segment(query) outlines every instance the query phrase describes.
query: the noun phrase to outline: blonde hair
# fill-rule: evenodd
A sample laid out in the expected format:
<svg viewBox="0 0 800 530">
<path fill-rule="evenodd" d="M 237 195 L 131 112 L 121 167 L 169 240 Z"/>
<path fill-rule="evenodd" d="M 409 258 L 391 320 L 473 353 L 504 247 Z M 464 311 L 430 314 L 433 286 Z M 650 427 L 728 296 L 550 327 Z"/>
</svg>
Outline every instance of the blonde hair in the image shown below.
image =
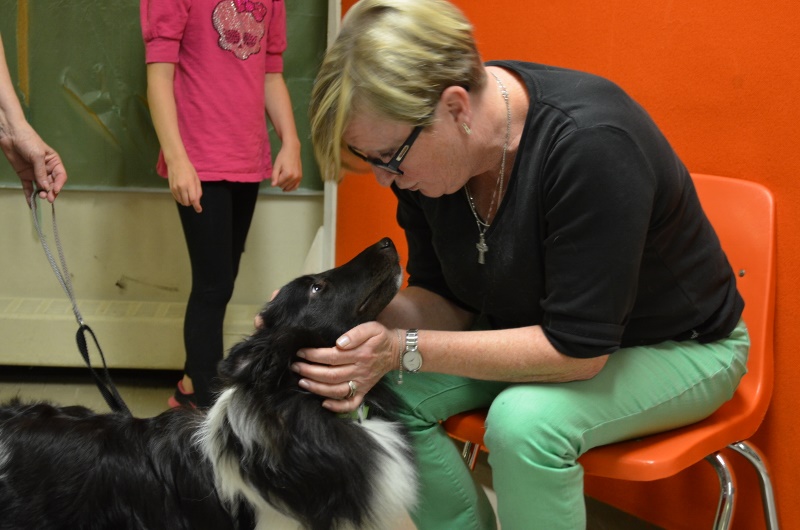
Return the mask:
<svg viewBox="0 0 800 530">
<path fill-rule="evenodd" d="M 376 111 L 390 119 L 407 122 L 413 125 L 431 125 L 433 113 L 443 90 L 450 86 L 462 86 L 470 90 L 479 90 L 485 84 L 485 71 L 474 40 L 472 25 L 456 7 L 444 0 L 360 0 L 346 14 L 339 34 L 325 55 L 312 91 L 310 109 L 312 140 L 324 180 L 340 180 L 342 165 L 342 135 L 354 111 L 368 109 Z"/>
</svg>

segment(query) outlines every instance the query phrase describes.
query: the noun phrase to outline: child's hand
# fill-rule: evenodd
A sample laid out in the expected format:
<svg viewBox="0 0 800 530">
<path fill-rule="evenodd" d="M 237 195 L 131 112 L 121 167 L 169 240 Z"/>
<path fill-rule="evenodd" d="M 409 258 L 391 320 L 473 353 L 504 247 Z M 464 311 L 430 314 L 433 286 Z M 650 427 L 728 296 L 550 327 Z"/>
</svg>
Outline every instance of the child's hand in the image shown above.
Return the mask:
<svg viewBox="0 0 800 530">
<path fill-rule="evenodd" d="M 262 318 L 260 313 L 259 313 L 255 315 L 254 320 L 254 326 L 256 329 L 260 329 L 264 327 L 264 322 Z M 270 298 L 271 302 L 277 295 L 280 289 L 276 289 L 272 294 Z"/>
<path fill-rule="evenodd" d="M 299 187 L 302 177 L 302 168 L 299 145 L 295 148 L 284 145 L 277 154 L 273 167 L 271 178 L 273 187 L 279 187 L 285 192 L 295 191 Z"/>
<path fill-rule="evenodd" d="M 202 194 L 202 186 L 195 169 L 188 159 L 168 164 L 168 177 L 170 189 L 176 201 L 183 206 L 192 206 L 198 214 L 202 212 L 201 200 Z"/>
</svg>

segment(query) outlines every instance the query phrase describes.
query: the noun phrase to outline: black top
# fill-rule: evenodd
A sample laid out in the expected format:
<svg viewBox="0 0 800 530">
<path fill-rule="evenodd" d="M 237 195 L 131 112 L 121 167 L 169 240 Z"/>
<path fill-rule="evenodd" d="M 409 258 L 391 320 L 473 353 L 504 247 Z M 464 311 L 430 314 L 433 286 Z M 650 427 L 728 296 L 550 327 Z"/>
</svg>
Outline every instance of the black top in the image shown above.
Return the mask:
<svg viewBox="0 0 800 530">
<path fill-rule="evenodd" d="M 574 357 L 593 357 L 613 352 L 621 347 L 694 338 L 706 342 L 727 336 L 739 321 L 744 303 L 736 288 L 734 274 L 700 205 L 688 171 L 649 115 L 614 83 L 591 74 L 529 63 L 488 62 L 517 72 L 525 82 L 530 96 L 530 106 L 507 191 L 487 235 L 485 265 L 477 264 L 478 229 L 463 191 L 433 199 L 392 186 L 399 200 L 397 218 L 409 241 L 409 285 L 423 287 L 487 318 L 493 328 L 509 328 L 540 324 L 556 350 Z"/>
</svg>

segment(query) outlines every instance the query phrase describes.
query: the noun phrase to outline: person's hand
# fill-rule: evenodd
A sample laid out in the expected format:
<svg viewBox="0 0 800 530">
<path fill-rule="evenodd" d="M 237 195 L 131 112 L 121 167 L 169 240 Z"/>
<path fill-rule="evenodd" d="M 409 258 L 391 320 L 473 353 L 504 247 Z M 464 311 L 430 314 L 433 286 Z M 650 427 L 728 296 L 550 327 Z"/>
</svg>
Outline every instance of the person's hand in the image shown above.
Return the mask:
<svg viewBox="0 0 800 530">
<path fill-rule="evenodd" d="M 308 362 L 295 362 L 291 368 L 301 376 L 299 384 L 302 388 L 326 398 L 323 402 L 322 406 L 337 413 L 348 412 L 357 409 L 370 389 L 388 372 L 397 368 L 400 344 L 396 330 L 389 329 L 376 322 L 367 322 L 352 329 L 338 339 L 335 347 L 325 348 L 302 349 L 298 352 L 298 356 Z M 349 382 L 353 383 L 356 388 L 355 394 L 348 398 L 351 389 Z"/>
<path fill-rule="evenodd" d="M 299 187 L 302 177 L 302 166 L 299 146 L 297 147 L 286 145 L 281 148 L 274 161 L 271 179 L 273 187 L 279 187 L 285 192 L 289 192 L 293 191 Z"/>
<path fill-rule="evenodd" d="M 58 153 L 41 139 L 31 126 L 26 121 L 4 131 L 0 138 L 0 147 L 11 164 L 21 181 L 26 200 L 29 205 L 34 190 L 38 190 L 39 197 L 53 203 L 66 182 L 67 178 L 67 173 Z"/>
<path fill-rule="evenodd" d="M 202 186 L 195 169 L 191 162 L 187 158 L 168 163 L 168 177 L 170 190 L 173 196 L 178 203 L 184 206 L 192 206 L 197 213 L 202 213 L 201 199 L 202 195 Z"/>
<path fill-rule="evenodd" d="M 257 313 L 254 318 L 254 328 L 259 329 L 263 328 L 264 324 L 263 320 L 260 313 Z M 271 301 L 276 297 L 280 290 L 281 289 L 275 289 L 270 297 L 270 301 Z"/>
</svg>

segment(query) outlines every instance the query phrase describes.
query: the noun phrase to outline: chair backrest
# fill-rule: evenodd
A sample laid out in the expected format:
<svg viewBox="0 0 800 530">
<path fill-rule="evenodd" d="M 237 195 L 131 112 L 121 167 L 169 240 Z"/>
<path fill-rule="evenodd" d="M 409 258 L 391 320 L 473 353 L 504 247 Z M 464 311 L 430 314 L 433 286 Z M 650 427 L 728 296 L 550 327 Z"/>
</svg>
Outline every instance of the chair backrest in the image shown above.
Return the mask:
<svg viewBox="0 0 800 530">
<path fill-rule="evenodd" d="M 756 182 L 693 173 L 692 177 L 704 210 L 714 227 L 736 275 L 738 289 L 745 301 L 744 318 L 750 332 L 751 346 L 747 375 L 742 380 L 731 403 L 734 407 L 722 407 L 738 410 L 738 417 L 747 416 L 753 433 L 758 428 L 768 408 L 773 386 L 773 329 L 775 294 L 775 209 L 773 197 L 768 189 Z"/>
</svg>

